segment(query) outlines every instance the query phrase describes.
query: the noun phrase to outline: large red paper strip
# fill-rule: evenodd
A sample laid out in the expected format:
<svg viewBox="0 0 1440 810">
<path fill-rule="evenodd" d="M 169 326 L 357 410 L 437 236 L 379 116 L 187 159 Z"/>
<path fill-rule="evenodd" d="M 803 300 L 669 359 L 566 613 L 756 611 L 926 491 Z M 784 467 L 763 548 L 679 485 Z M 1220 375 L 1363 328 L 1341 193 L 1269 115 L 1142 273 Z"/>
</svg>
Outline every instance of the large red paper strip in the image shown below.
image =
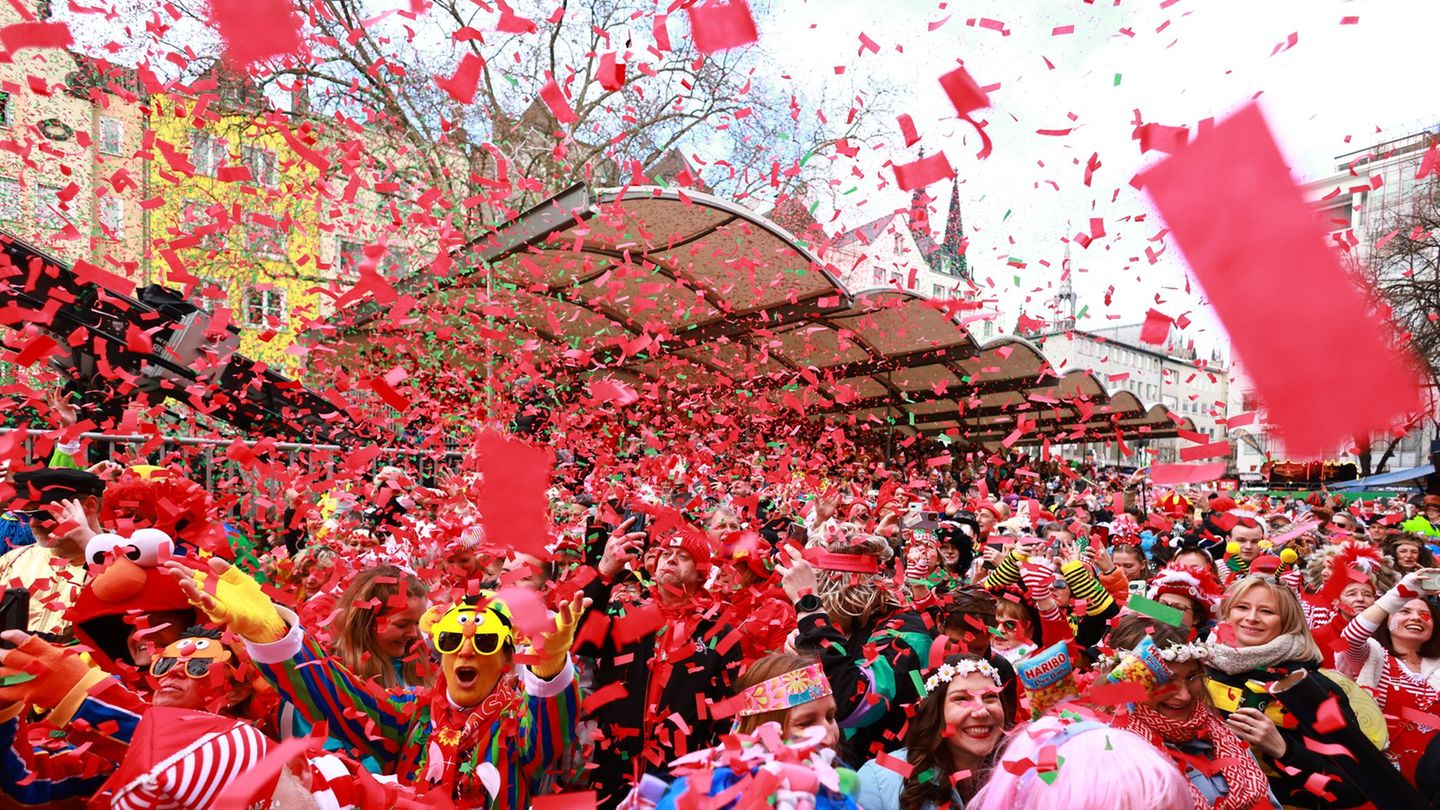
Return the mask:
<svg viewBox="0 0 1440 810">
<path fill-rule="evenodd" d="M 495 432 L 487 432 L 480 437 L 478 444 L 483 475 L 480 506 L 486 544 L 493 548 L 509 548 L 541 558 L 545 558 L 549 527 L 546 492 L 549 482 L 551 460 L 547 450 L 529 445 L 521 441 L 508 439 Z"/>
<path fill-rule="evenodd" d="M 1374 320 L 1366 297 L 1329 248 L 1314 212 L 1304 201 L 1258 108 L 1252 104 L 1144 174 L 1143 182 L 1227 330 L 1291 456 L 1315 456 L 1337 448 L 1356 436 L 1386 429 L 1421 405 L 1415 375 L 1389 326 Z M 1365 386 L 1336 385 L 1334 375 L 1339 369 L 1365 369 Z"/>
<path fill-rule="evenodd" d="M 1155 464 L 1151 469 L 1150 479 L 1152 484 L 1158 486 L 1207 482 L 1222 477 L 1225 473 L 1227 466 L 1226 461 L 1207 464 Z"/>
<path fill-rule="evenodd" d="M 750 9 L 744 0 L 731 0 L 724 2 L 709 1 L 701 5 L 693 5 L 685 9 L 689 17 L 694 43 L 702 53 L 709 54 L 742 46 L 754 42 L 759 36 Z"/>
</svg>

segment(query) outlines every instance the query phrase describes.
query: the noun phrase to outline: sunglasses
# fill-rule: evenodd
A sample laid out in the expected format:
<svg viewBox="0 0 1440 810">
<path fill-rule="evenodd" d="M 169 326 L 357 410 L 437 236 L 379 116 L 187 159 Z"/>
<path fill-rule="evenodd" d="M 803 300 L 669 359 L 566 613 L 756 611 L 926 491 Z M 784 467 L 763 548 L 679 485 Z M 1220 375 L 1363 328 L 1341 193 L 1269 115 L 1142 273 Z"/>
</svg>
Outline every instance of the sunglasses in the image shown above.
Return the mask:
<svg viewBox="0 0 1440 810">
<path fill-rule="evenodd" d="M 472 646 L 476 653 L 483 655 L 492 655 L 499 649 L 501 642 L 501 634 L 495 633 L 476 633 L 470 637 Z M 466 634 L 455 632 L 441 632 L 436 637 L 435 641 L 437 650 L 443 654 L 455 654 L 461 649 Z"/>
<path fill-rule="evenodd" d="M 225 659 L 209 658 L 188 658 L 185 663 L 184 672 L 190 678 L 203 678 L 208 675 L 211 665 Z M 150 670 L 151 675 L 158 678 L 162 677 L 171 671 L 180 659 L 176 657 L 159 657 L 153 661 Z"/>
</svg>

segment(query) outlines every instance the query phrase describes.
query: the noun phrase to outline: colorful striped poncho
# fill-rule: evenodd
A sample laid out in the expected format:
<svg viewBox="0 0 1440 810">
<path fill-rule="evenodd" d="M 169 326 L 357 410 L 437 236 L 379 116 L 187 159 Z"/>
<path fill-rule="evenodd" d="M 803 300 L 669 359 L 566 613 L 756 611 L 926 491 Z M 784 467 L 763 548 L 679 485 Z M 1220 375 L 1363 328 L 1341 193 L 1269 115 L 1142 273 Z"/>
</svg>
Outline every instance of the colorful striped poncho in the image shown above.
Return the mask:
<svg viewBox="0 0 1440 810">
<path fill-rule="evenodd" d="M 292 612 L 279 608 L 292 630 L 281 640 L 266 644 L 246 643 L 259 672 L 311 723 L 327 722 L 330 735 L 346 744 L 358 757 L 372 756 L 390 773 L 423 792 L 429 785 L 453 785 L 453 798 L 460 807 L 524 808 L 549 767 L 554 765 L 576 736 L 579 696 L 572 663 L 566 668 L 547 682 L 523 667 L 517 668 L 523 694 L 517 692 L 508 706 L 478 729 L 464 729 L 465 737 L 477 739 L 476 745 L 461 748 L 459 759 L 437 774 L 429 759 L 440 747 L 432 742 L 432 736 L 462 733 L 449 722 L 437 730 L 430 702 L 389 696 L 361 680 L 305 636 Z M 464 710 L 452 710 L 445 714 L 463 718 Z"/>
</svg>

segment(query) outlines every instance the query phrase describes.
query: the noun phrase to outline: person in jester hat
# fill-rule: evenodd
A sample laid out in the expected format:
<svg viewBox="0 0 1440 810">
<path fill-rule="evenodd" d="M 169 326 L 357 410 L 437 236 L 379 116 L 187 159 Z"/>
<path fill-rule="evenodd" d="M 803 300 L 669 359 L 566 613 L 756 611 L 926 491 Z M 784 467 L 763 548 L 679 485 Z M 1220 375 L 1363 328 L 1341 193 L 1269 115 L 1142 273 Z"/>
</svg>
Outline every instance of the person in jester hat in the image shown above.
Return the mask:
<svg viewBox="0 0 1440 810">
<path fill-rule="evenodd" d="M 260 674 L 311 723 L 328 722 L 331 736 L 342 740 L 357 754 L 375 757 L 391 775 L 442 802 L 444 796 L 464 808 L 517 808 L 527 806 L 538 782 L 575 737 L 579 697 L 570 655 L 577 620 L 586 607 L 581 596 L 562 606 L 544 631 L 529 639 L 534 663 L 515 666 L 516 635 L 507 607 L 484 593 L 477 604 L 454 604 L 426 629 L 442 659 L 442 679 L 415 703 L 398 701 L 362 681 L 308 637 L 292 611 L 274 604 L 252 579 L 222 561 L 210 561 L 213 576 L 172 563 L 172 570 L 195 604 L 242 638 Z"/>
</svg>

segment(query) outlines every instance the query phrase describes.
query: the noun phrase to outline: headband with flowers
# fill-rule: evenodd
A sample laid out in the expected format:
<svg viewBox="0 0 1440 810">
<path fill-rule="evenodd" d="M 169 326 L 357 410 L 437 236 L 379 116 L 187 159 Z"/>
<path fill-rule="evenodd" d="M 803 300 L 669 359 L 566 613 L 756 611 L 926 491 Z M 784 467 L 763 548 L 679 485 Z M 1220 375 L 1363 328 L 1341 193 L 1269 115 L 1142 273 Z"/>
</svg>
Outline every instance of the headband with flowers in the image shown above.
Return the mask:
<svg viewBox="0 0 1440 810">
<path fill-rule="evenodd" d="M 996 686 L 1001 686 L 1001 678 L 999 673 L 989 662 L 982 660 L 964 659 L 955 664 L 947 663 L 941 665 L 924 683 L 925 694 L 930 694 L 938 687 L 948 683 L 955 678 L 977 673 L 990 678 Z"/>
<path fill-rule="evenodd" d="M 741 705 L 738 715 L 742 717 L 754 715 L 776 710 L 790 709 L 821 698 L 833 694 L 820 662 L 803 668 L 784 673 L 755 685 L 740 693 Z"/>
<path fill-rule="evenodd" d="M 1168 663 L 1182 663 L 1191 661 L 1202 662 L 1208 661 L 1210 654 L 1210 648 L 1208 644 L 1201 642 L 1182 644 L 1172 644 L 1158 651 L 1159 657 Z M 1112 669 L 1120 664 L 1127 654 L 1132 654 L 1131 650 L 1119 649 L 1110 655 L 1101 655 L 1096 660 L 1095 667 L 1103 669 Z"/>
</svg>

